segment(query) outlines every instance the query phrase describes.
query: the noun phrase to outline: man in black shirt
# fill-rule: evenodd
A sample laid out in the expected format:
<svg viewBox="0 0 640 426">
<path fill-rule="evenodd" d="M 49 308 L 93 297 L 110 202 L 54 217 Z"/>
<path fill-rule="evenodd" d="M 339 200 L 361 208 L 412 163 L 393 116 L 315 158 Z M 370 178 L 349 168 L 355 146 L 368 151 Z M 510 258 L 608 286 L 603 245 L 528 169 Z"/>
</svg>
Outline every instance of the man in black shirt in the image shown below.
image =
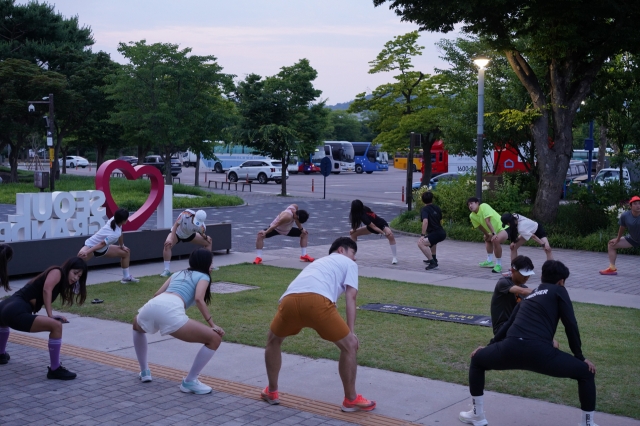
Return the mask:
<svg viewBox="0 0 640 426">
<path fill-rule="evenodd" d="M 436 257 L 436 245 L 446 238 L 446 233 L 441 225 L 442 217 L 442 213 L 440 209 L 437 205 L 432 204 L 434 194 L 428 191 L 422 194 L 422 200 L 425 205 L 421 210 L 421 217 L 422 225 L 421 236 L 418 242 L 418 246 L 428 260 L 423 261 L 427 263 L 426 270 L 433 270 L 438 268 L 438 263 Z"/>
<path fill-rule="evenodd" d="M 491 301 L 491 317 L 494 335 L 497 333 L 502 325 L 507 322 L 518 302 L 533 291 L 525 285 L 531 275 L 534 275 L 534 267 L 531 259 L 525 256 L 519 255 L 513 261 L 511 265 L 511 276 L 500 278 L 495 287 Z"/>
<path fill-rule="evenodd" d="M 564 284 L 569 275 L 569 269 L 559 261 L 549 260 L 542 265 L 541 284 L 515 308 L 507 323 L 502 327 L 486 347 L 480 347 L 472 352 L 469 374 L 469 383 L 473 406 L 472 411 L 460 413 L 459 418 L 462 422 L 479 426 L 487 425 L 483 405 L 483 393 L 486 370 L 527 370 L 554 377 L 577 379 L 581 407 L 583 411 L 580 426 L 598 426 L 593 423 L 593 418 L 596 402 L 595 374 L 596 366 L 582 355 L 579 331 L 572 304 Z M 552 342 L 560 319 L 563 323 L 573 356 L 554 347 Z"/>
</svg>

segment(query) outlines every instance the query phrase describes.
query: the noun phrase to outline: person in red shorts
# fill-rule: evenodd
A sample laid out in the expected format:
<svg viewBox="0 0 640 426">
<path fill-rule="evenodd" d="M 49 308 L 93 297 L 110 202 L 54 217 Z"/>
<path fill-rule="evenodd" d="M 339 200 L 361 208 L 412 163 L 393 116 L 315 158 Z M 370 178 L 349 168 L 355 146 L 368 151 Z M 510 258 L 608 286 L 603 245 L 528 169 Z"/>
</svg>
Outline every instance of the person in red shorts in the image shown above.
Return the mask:
<svg viewBox="0 0 640 426">
<path fill-rule="evenodd" d="M 349 237 L 340 237 L 334 241 L 329 250 L 329 255 L 314 262 L 303 270 L 289 286 L 281 298 L 278 310 L 271 324 L 265 351 L 265 361 L 269 384 L 261 393 L 262 399 L 273 405 L 279 404 L 278 378 L 282 363 L 281 346 L 286 337 L 296 335 L 305 327 L 312 328 L 325 340 L 332 342 L 340 349 L 339 372 L 343 384 L 345 396 L 341 409 L 346 412 L 361 411 L 372 411 L 376 406 L 376 402 L 367 399 L 357 393 L 355 388 L 357 365 L 356 355 L 359 347 L 359 341 L 354 332 L 356 313 L 356 298 L 358 290 L 358 269 L 355 259 L 357 244 Z M 336 301 L 344 292 L 346 303 L 346 324 L 336 307 Z"/>
<path fill-rule="evenodd" d="M 264 239 L 279 235 L 293 237 L 299 237 L 300 241 L 301 253 L 300 260 L 304 262 L 314 262 L 313 258 L 307 254 L 308 232 L 303 228 L 302 224 L 308 220 L 310 214 L 305 210 L 299 210 L 296 204 L 290 205 L 273 220 L 269 227 L 262 230 L 257 233 L 256 246 L 256 257 L 253 264 L 262 264 L 262 252 L 264 245 Z M 296 228 L 292 228 L 295 223 Z"/>
</svg>

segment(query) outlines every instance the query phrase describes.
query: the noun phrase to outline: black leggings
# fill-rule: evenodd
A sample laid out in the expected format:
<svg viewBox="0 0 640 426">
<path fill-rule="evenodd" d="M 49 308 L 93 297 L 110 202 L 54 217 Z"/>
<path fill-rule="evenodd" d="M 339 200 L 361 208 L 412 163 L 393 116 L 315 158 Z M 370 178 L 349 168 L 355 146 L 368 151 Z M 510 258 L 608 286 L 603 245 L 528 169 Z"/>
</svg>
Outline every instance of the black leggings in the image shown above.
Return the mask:
<svg viewBox="0 0 640 426">
<path fill-rule="evenodd" d="M 596 399 L 595 375 L 589 371 L 588 365 L 571 355 L 553 347 L 551 343 L 533 340 L 521 340 L 517 338 L 508 338 L 478 351 L 472 358 L 469 373 L 469 380 L 470 392 L 472 396 L 479 396 L 483 395 L 485 380 L 485 370 L 526 370 L 554 377 L 574 379 L 578 381 L 579 400 L 583 411 L 595 411 Z"/>
<path fill-rule="evenodd" d="M 15 330 L 26 332 L 30 332 L 32 326 L 37 316 L 32 313 L 33 308 L 31 304 L 20 297 L 15 295 L 14 295 L 0 302 L 0 326 L 10 327 Z"/>
</svg>

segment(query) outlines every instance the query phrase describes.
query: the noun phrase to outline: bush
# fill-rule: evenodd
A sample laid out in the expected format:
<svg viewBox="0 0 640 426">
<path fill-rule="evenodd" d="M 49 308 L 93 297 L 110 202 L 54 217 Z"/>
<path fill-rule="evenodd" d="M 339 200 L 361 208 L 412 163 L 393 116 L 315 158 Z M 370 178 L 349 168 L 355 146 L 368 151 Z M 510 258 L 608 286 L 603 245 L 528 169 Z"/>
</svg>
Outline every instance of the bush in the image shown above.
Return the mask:
<svg viewBox="0 0 640 426">
<path fill-rule="evenodd" d="M 438 185 L 433 191 L 434 197 L 434 203 L 441 208 L 444 222 L 456 222 L 469 221 L 469 210 L 466 203 L 467 199 L 474 195 L 475 185 L 474 181 L 468 176 L 460 176 L 457 180 Z M 424 205 L 421 199 L 422 194 L 429 190 L 425 185 L 419 189 L 413 192 L 414 208 L 418 212 Z"/>
<path fill-rule="evenodd" d="M 529 205 L 526 204 L 529 198 L 529 194 L 527 191 L 523 191 L 521 185 L 516 181 L 509 179 L 505 179 L 502 184 L 498 185 L 494 191 L 485 191 L 483 194 L 483 201 L 489 204 L 497 212 L 501 215 L 508 212 L 516 212 L 528 216 L 531 209 Z"/>
</svg>

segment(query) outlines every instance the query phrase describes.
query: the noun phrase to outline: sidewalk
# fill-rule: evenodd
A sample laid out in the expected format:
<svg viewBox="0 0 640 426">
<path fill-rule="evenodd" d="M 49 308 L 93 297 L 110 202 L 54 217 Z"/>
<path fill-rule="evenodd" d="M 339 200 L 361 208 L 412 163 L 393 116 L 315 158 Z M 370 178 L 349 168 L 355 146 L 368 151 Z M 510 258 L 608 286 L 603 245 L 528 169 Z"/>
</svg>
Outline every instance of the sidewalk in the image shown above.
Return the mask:
<svg viewBox="0 0 640 426">
<path fill-rule="evenodd" d="M 77 424 L 193 424 L 314 424 L 343 425 L 345 421 L 360 424 L 391 425 L 395 424 L 456 425 L 458 412 L 468 410 L 469 396 L 468 387 L 366 367 L 358 368 L 358 391 L 379 403 L 373 413 L 343 413 L 338 410 L 343 395 L 336 362 L 284 354 L 280 386 L 284 394 L 280 408 L 258 401 L 259 390 L 266 385 L 263 349 L 224 342 L 204 371 L 202 380 L 214 388 L 213 398 L 181 394 L 177 389 L 179 380 L 188 370 L 199 347 L 157 334 L 149 337 L 149 355 L 155 382 L 143 384 L 136 380 L 137 364 L 131 340 L 131 325 L 68 314 L 70 322 L 64 328 L 64 362 L 72 371 L 79 370 L 79 378 L 69 383 L 52 383 L 44 380 L 44 367 L 47 363 L 46 334 L 21 334 L 13 331 L 8 348 L 13 357 L 7 366 L 0 366 L 0 393 L 11 396 L 11 408 L 4 401 L 0 410 L 0 424 L 23 424 L 32 419 L 30 407 L 28 417 L 19 417 L 24 410 L 22 401 L 41 400 L 43 391 L 49 408 L 39 413 L 41 424 L 75 424 L 69 418 L 73 414 Z M 448 241 L 438 248 L 438 257 L 442 266 L 437 274 L 424 271 L 414 237 L 397 236 L 399 265 L 392 266 L 388 241 L 370 237 L 360 240 L 357 257 L 360 275 L 479 290 L 492 291 L 497 276 L 476 266 L 476 257 L 483 257 L 483 245 Z M 604 254 L 588 254 L 557 250 L 556 258 L 567 262 L 572 274 L 567 284 L 573 301 L 640 308 L 640 296 L 634 293 L 640 285 L 630 277 L 637 268 L 638 257 L 620 258 L 621 275 L 617 277 L 602 277 L 597 285 L 587 289 L 578 269 L 585 265 L 597 269 L 596 260 L 607 260 Z M 580 409 L 545 402 L 486 391 L 485 405 L 490 425 L 576 425 Z M 299 247 L 265 251 L 264 262 L 269 265 L 301 269 L 306 265 L 298 261 Z M 640 421 L 597 412 L 596 420 L 599 425 L 640 426 Z M 220 266 L 253 261 L 254 253 L 232 253 L 215 257 L 215 265 Z M 91 271 L 88 280 L 92 284 L 120 279 L 119 267 Z M 156 275 L 162 266 L 158 263 L 132 265 L 132 273 L 137 276 Z M 539 269 L 545 255 L 538 250 L 530 249 L 536 269 L 535 283 L 539 280 Z M 309 255 L 316 257 L 327 255 L 327 245 L 309 247 Z M 60 390 L 72 406 L 65 416 L 59 411 L 70 406 L 59 402 Z M 173 262 L 173 269 L 186 268 L 187 260 Z M 18 281 L 11 281 L 15 290 L 22 284 Z M 611 283 L 627 282 L 624 286 L 614 287 Z"/>
</svg>

